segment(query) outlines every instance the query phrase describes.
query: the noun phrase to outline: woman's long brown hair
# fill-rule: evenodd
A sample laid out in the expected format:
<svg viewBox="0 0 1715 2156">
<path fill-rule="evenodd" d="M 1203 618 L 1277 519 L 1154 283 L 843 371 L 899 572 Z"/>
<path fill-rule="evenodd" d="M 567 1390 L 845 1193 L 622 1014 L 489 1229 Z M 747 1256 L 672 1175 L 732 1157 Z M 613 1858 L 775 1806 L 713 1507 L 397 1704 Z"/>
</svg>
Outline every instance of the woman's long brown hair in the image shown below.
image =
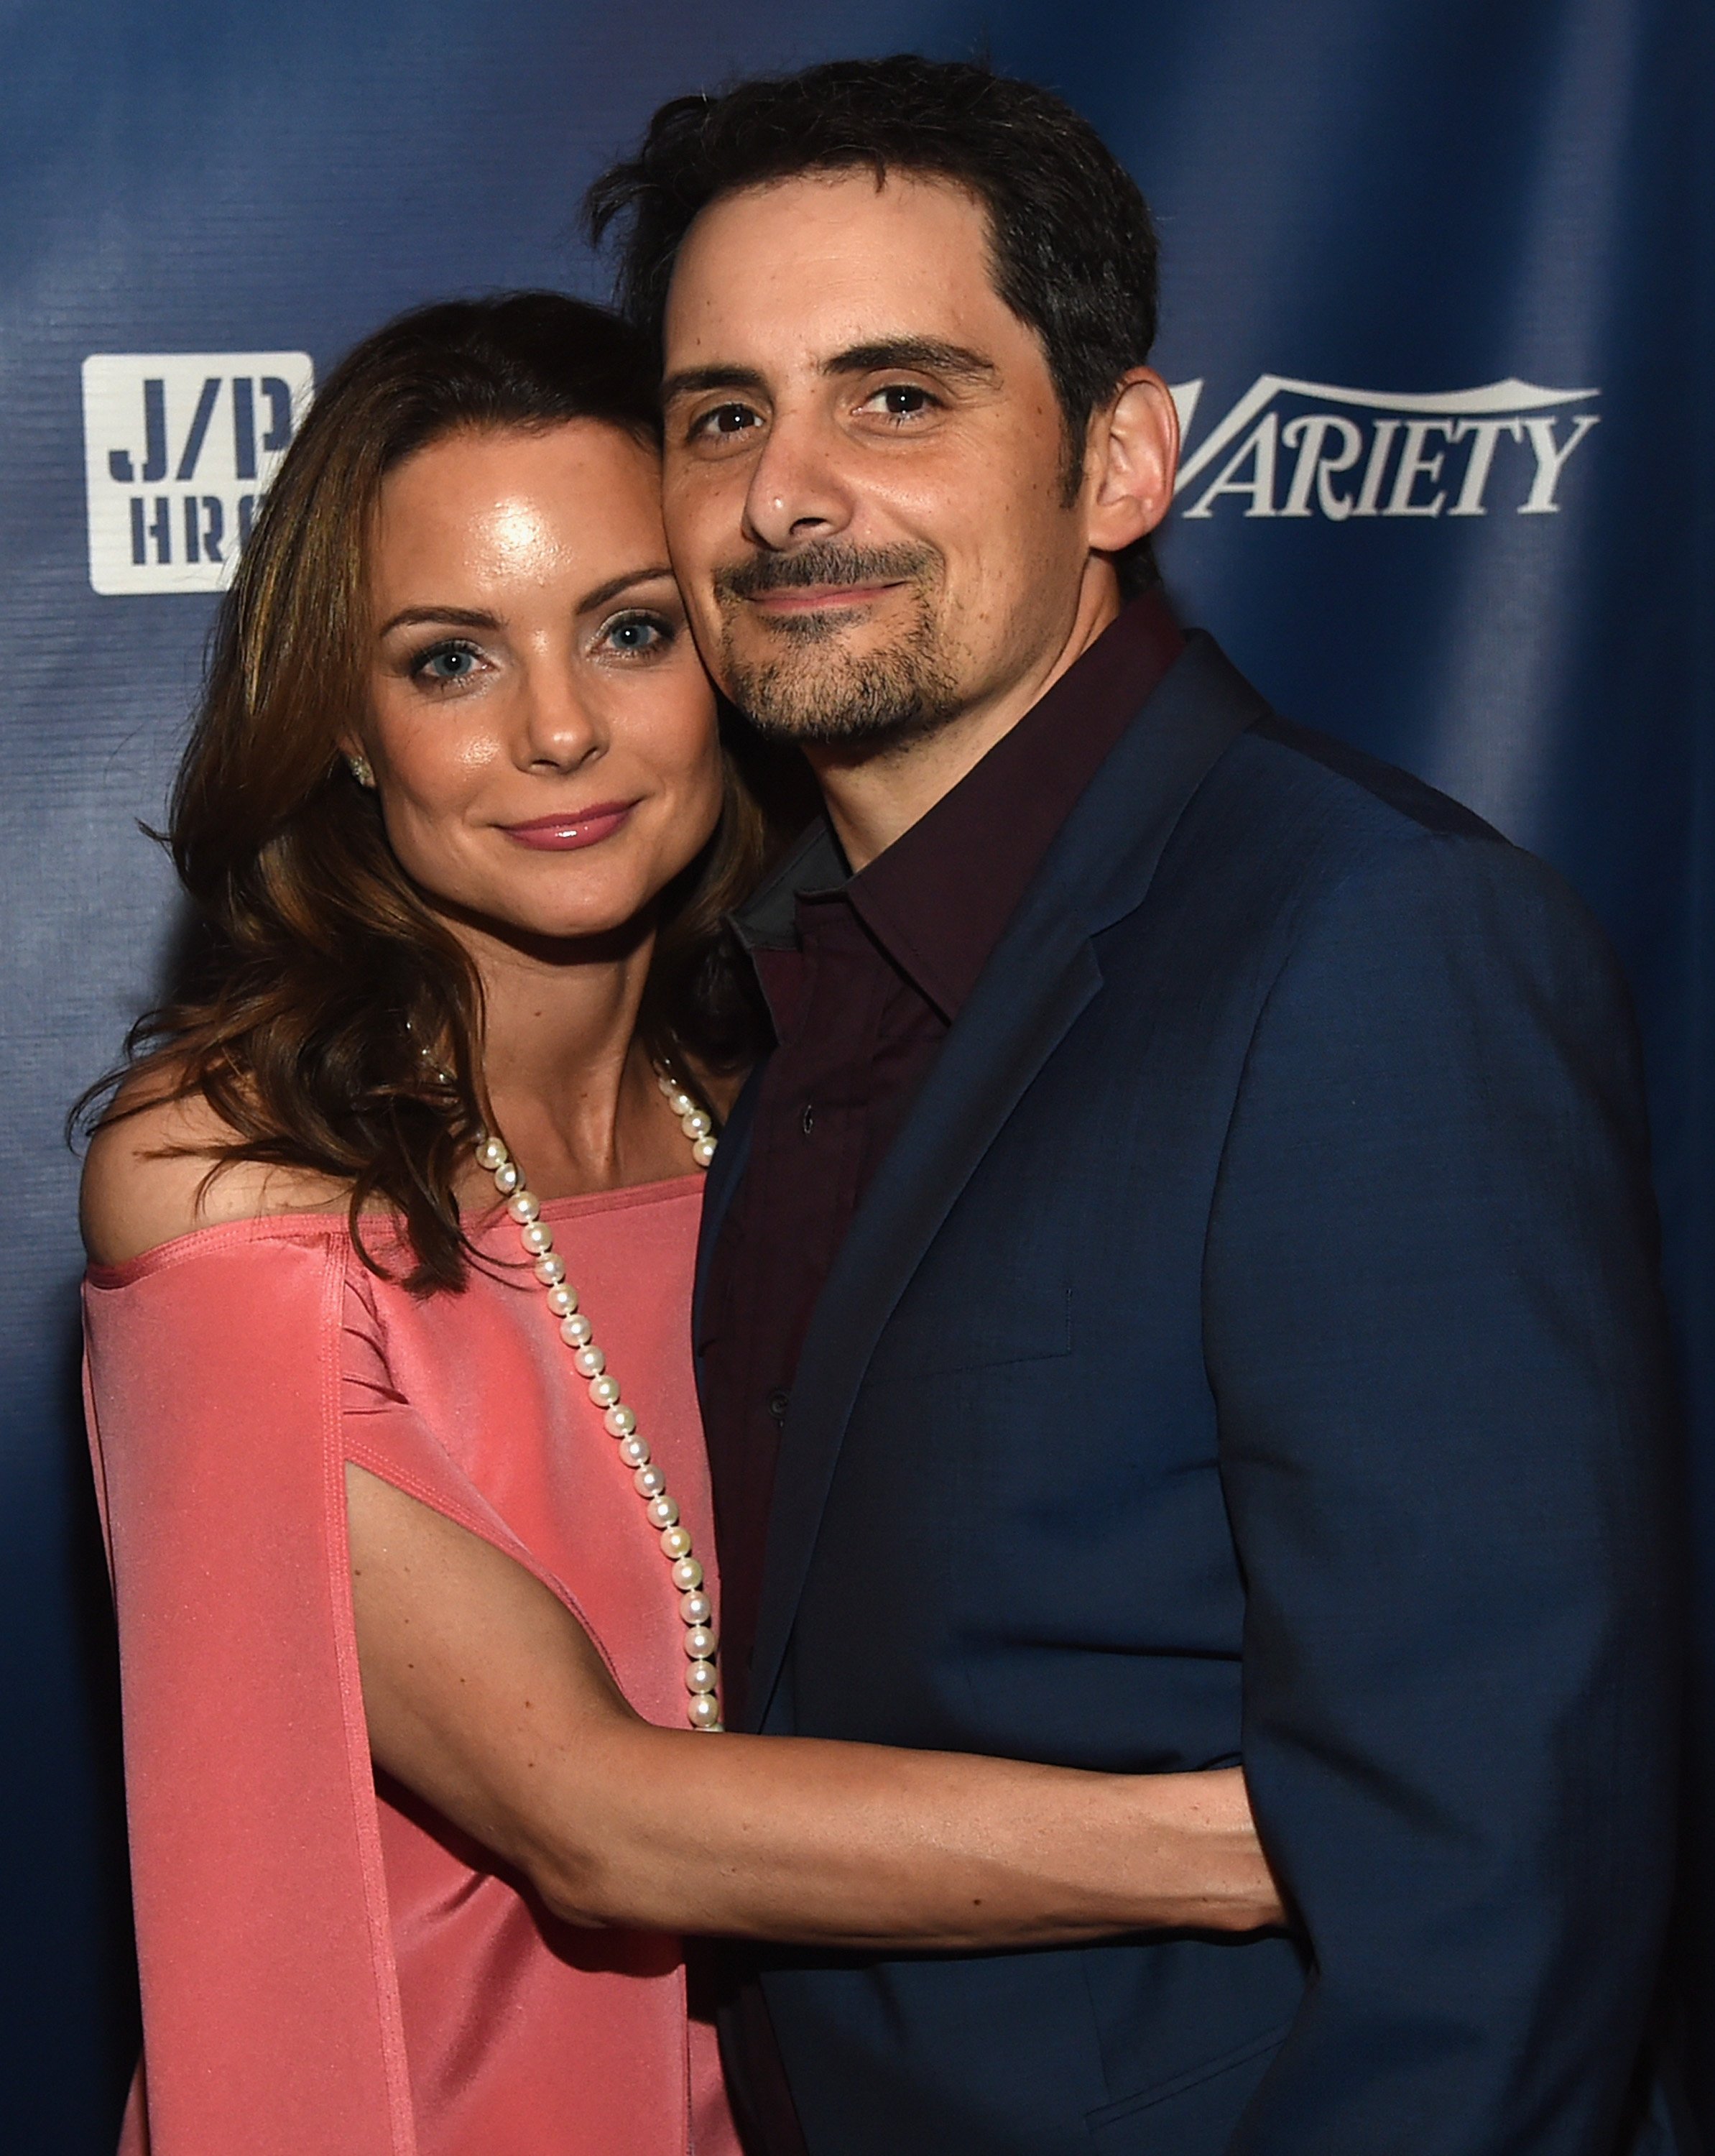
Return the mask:
<svg viewBox="0 0 1715 2156">
<path fill-rule="evenodd" d="M 161 1096 L 203 1098 L 235 1136 L 211 1151 L 212 1173 L 238 1161 L 315 1172 L 349 1183 L 351 1228 L 362 1251 L 361 1216 L 380 1199 L 400 1216 L 414 1261 L 407 1281 L 419 1291 L 462 1286 L 471 1247 L 461 1227 L 454 1183 L 481 1125 L 481 990 L 468 958 L 399 866 L 386 839 L 375 798 L 353 783 L 339 747 L 363 717 L 366 636 L 365 552 L 382 478 L 403 459 L 443 436 L 469 429 L 541 429 L 589 418 L 658 441 L 652 353 L 622 322 L 600 309 L 545 291 L 427 307 L 396 321 L 356 347 L 331 375 L 280 465 L 218 619 L 205 690 L 172 793 L 166 843 L 201 925 L 200 952 L 186 984 L 131 1029 L 125 1062 L 79 1104 L 100 1123 Z M 732 1070 L 755 1046 L 755 1007 L 723 946 L 722 916 L 757 880 L 778 831 L 739 765 L 767 787 L 760 752 L 728 725 L 724 814 L 709 846 L 663 896 L 641 1024 L 653 1055 L 684 1070 Z M 432 1045 L 451 1082 L 428 1075 L 421 1045 Z"/>
</svg>

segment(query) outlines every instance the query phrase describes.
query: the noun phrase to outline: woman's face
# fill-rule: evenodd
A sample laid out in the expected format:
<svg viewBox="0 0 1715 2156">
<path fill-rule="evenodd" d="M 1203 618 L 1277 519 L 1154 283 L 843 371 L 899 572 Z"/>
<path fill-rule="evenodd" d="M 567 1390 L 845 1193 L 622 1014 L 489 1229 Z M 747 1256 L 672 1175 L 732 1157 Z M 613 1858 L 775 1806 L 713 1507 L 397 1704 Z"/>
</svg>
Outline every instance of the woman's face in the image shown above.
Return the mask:
<svg viewBox="0 0 1715 2156">
<path fill-rule="evenodd" d="M 547 429 L 468 432 L 436 440 L 397 466 L 382 483 L 367 566 L 371 632 L 369 723 L 356 748 L 372 764 L 388 838 L 406 872 L 452 915 L 506 932 L 552 938 L 597 936 L 630 923 L 703 847 L 718 821 L 723 789 L 712 692 L 696 655 L 670 571 L 659 512 L 659 465 L 653 451 L 607 424 L 578 420 Z"/>
</svg>

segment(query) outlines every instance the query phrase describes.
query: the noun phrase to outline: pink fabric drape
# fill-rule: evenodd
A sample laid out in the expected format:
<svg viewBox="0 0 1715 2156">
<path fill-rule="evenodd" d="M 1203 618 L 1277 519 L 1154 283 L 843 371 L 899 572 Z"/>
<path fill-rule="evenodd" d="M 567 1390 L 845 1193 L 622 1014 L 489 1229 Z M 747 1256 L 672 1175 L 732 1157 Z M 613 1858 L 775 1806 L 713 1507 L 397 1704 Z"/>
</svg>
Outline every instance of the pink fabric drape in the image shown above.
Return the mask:
<svg viewBox="0 0 1715 2156">
<path fill-rule="evenodd" d="M 522 1886 L 405 1791 L 375 1787 L 368 1755 L 351 1614 L 343 1466 L 355 1460 L 495 1544 L 541 1578 L 583 1621 L 639 1712 L 675 1727 L 684 1720 L 683 1628 L 659 1544 L 529 1273 L 474 1274 L 465 1293 L 417 1301 L 360 1266 L 341 1219 L 302 1214 L 202 1230 L 120 1269 L 92 1269 L 86 1284 L 86 1397 L 120 1625 L 129 1808 L 144 2015 L 144 2061 L 121 2145 L 134 2156 L 736 2156 L 709 2030 L 688 2018 L 680 1944 L 655 1935 L 576 1931 L 548 1917 Z M 713 1532 L 689 1364 L 687 1315 L 700 1189 L 692 1178 L 544 1207 L 571 1276 L 703 1554 Z M 511 1260 L 516 1235 L 496 1223 L 484 1246 Z"/>
</svg>

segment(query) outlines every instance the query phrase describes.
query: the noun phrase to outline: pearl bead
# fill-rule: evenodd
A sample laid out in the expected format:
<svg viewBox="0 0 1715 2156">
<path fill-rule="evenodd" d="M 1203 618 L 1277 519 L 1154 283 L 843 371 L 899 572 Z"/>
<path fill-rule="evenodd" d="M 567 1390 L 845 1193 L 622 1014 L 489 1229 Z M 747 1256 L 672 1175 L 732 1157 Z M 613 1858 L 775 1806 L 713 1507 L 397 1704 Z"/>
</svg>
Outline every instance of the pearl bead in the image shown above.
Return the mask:
<svg viewBox="0 0 1715 2156">
<path fill-rule="evenodd" d="M 618 1383 L 607 1371 L 604 1353 L 594 1344 L 590 1321 L 580 1313 L 577 1295 L 566 1281 L 564 1262 L 553 1252 L 553 1230 L 540 1220 L 540 1207 L 499 1138 L 481 1133 L 475 1143 L 476 1158 L 493 1176 L 540 1281 L 578 1373 L 588 1379 L 589 1398 L 603 1413 L 604 1427 L 618 1440 L 622 1460 L 627 1467 L 668 1560 L 685 1625 L 689 1721 L 696 1730 L 720 1732 L 712 1599 L 705 1591 L 704 1567 L 692 1554 L 692 1538 L 644 1440 L 637 1435 L 636 1415 L 621 1402 Z M 711 1116 L 693 1095 L 658 1067 L 657 1085 L 679 1119 L 696 1164 L 707 1168 L 716 1149 Z"/>
</svg>

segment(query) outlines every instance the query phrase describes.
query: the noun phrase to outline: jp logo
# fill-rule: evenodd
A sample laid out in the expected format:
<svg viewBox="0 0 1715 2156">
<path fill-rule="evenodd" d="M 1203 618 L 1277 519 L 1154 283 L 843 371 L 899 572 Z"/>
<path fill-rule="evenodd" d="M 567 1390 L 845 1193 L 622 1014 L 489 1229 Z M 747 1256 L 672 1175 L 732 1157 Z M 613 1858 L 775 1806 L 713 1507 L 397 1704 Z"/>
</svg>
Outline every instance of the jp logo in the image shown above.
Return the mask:
<svg viewBox="0 0 1715 2156">
<path fill-rule="evenodd" d="M 1343 388 L 1264 374 L 1186 456 L 1177 476 L 1175 495 L 1190 497 L 1182 513 L 1188 519 L 1209 519 L 1229 499 L 1242 500 L 1246 517 L 1474 517 L 1487 514 L 1491 505 L 1528 516 L 1556 513 L 1559 481 L 1569 459 L 1598 423 L 1598 413 L 1565 408 L 1591 403 L 1599 391 L 1548 389 L 1513 379 L 1446 394 L 1396 393 Z M 1200 380 L 1175 387 L 1182 431 L 1188 436 L 1203 385 Z"/>
<path fill-rule="evenodd" d="M 83 362 L 83 386 L 90 581 L 97 593 L 113 594 L 216 589 L 225 582 L 253 521 L 256 506 L 308 403 L 313 388 L 313 363 L 303 352 L 93 356 Z"/>
</svg>

